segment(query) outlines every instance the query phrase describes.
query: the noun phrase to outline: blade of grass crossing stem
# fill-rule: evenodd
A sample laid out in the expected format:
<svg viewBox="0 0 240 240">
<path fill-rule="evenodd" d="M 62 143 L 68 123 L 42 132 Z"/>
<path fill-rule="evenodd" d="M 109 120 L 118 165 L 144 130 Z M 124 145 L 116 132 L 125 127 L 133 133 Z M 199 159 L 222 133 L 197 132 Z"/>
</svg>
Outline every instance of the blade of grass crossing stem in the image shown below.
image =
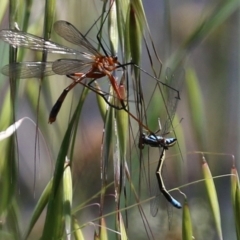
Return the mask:
<svg viewBox="0 0 240 240">
<path fill-rule="evenodd" d="M 72 216 L 71 218 L 72 202 L 72 198 L 73 194 L 72 187 L 72 180 L 71 169 L 69 165 L 67 165 L 64 172 L 63 179 L 63 207 L 65 223 L 65 227 L 66 239 L 71 239 L 71 234 L 72 226 L 71 228 L 72 222 L 71 224 Z M 68 164 L 68 162 L 65 163 Z"/>
<path fill-rule="evenodd" d="M 235 225 L 236 229 L 237 239 L 240 239 L 240 221 L 239 212 L 236 210 L 239 209 L 239 205 L 238 207 L 237 204 L 240 204 L 239 201 L 238 197 L 236 196 L 238 191 L 239 191 L 239 181 L 237 169 L 236 169 L 234 165 L 231 170 L 231 197 L 233 209 L 235 220 Z M 237 201 L 239 202 L 236 202 Z"/>
<path fill-rule="evenodd" d="M 76 240 L 83 240 L 85 239 L 83 234 L 78 223 L 77 219 L 73 216 L 72 219 L 72 227 L 74 238 Z"/>
<path fill-rule="evenodd" d="M 55 204 L 59 203 L 60 193 L 59 188 L 62 189 L 61 184 L 63 174 L 64 170 L 65 158 L 67 156 L 71 141 L 74 126 L 76 126 L 78 122 L 83 103 L 83 101 L 79 101 L 78 105 L 75 111 L 69 124 L 61 145 L 56 163 L 56 165 L 53 180 L 53 185 L 51 194 L 49 199 L 47 211 L 43 233 L 42 239 L 49 239 L 50 235 L 52 238 L 54 231 L 55 228 L 61 227 L 62 226 L 58 226 L 58 221 L 55 222 L 55 218 L 54 214 L 58 214 L 55 210 Z M 57 195 L 58 192 L 59 198 Z"/>
<path fill-rule="evenodd" d="M 189 106 L 190 110 L 193 127 L 193 129 L 195 129 L 196 136 L 199 143 L 201 147 L 201 149 L 205 149 L 206 146 L 204 146 L 206 137 L 203 133 L 206 133 L 206 127 L 205 129 L 206 124 L 203 117 L 201 117 L 205 115 L 204 110 L 203 99 L 201 89 L 196 75 L 193 69 L 190 69 L 186 70 L 186 86 L 188 101 Z"/>
<path fill-rule="evenodd" d="M 30 221 L 29 225 L 24 235 L 23 239 L 27 239 L 33 228 L 35 224 L 39 218 L 42 213 L 42 212 L 47 204 L 52 188 L 52 178 L 48 183 L 41 195 L 38 201 L 34 210 L 31 218 Z"/>
<path fill-rule="evenodd" d="M 188 204 L 187 201 L 188 200 L 185 200 L 183 208 L 182 223 L 182 239 L 185 240 L 190 240 L 194 239 L 192 238 L 193 234 L 192 229 L 192 224 L 191 217 Z"/>
<path fill-rule="evenodd" d="M 210 204 L 213 214 L 214 220 L 216 227 L 217 232 L 219 239 L 223 239 L 222 235 L 221 222 L 220 212 L 218 200 L 214 182 L 210 170 L 206 161 L 204 157 L 202 157 L 202 167 L 203 175 L 205 180 L 205 184 L 207 192 L 208 197 L 210 202 Z"/>
</svg>

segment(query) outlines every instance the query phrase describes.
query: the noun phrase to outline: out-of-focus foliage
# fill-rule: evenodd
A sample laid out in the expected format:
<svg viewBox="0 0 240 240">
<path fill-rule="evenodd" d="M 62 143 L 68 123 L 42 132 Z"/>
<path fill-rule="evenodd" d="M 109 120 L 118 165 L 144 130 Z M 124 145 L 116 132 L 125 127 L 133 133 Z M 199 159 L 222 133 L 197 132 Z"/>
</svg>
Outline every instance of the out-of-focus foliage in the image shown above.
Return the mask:
<svg viewBox="0 0 240 240">
<path fill-rule="evenodd" d="M 112 239 L 119 235 L 124 239 L 179 239 L 181 226 L 183 230 L 183 239 L 190 239 L 191 234 L 197 239 L 213 239 L 217 237 L 225 239 L 239 239 L 238 203 L 239 189 L 237 178 L 232 178 L 232 189 L 230 185 L 230 172 L 233 164 L 235 175 L 239 164 L 239 103 L 239 1 L 234 0 L 203 2 L 205 1 L 132 1 L 128 0 L 118 1 L 107 19 L 109 1 L 65 1 L 61 0 L 49 1 L 20 1 L 1 1 L 0 18 L 0 30 L 17 27 L 29 33 L 78 49 L 60 37 L 52 30 L 53 23 L 58 20 L 65 20 L 71 23 L 98 48 L 97 33 L 101 29 L 101 42 L 108 52 L 117 53 L 119 62 L 127 62 L 131 59 L 135 59 L 143 70 L 129 66 L 114 73 L 118 81 L 129 81 L 129 98 L 134 100 L 129 102 L 128 109 L 134 116 L 143 117 L 143 123 L 153 131 L 158 131 L 158 117 L 162 116 L 166 119 L 166 112 L 159 91 L 152 95 L 157 80 L 148 76 L 144 71 L 152 76 L 162 69 L 160 81 L 164 81 L 165 69 L 180 66 L 185 69 L 186 76 L 181 93 L 176 116 L 173 125 L 179 144 L 167 151 L 163 176 L 168 189 L 188 185 L 180 190 L 186 194 L 188 204 L 183 210 L 173 209 L 161 195 L 158 213 L 154 219 L 150 213 L 148 173 L 155 178 L 156 163 L 159 158 L 159 149 L 147 147 L 141 152 L 138 147 L 139 129 L 145 128 L 126 113 L 127 111 L 110 108 L 103 99 L 79 84 L 66 97 L 55 123 L 50 125 L 48 121 L 49 112 L 62 91 L 72 82 L 66 76 L 53 76 L 42 79 L 10 79 L 0 74 L 0 136 L 3 136 L 0 142 L 1 155 L 0 162 L 0 182 L 1 196 L 0 201 L 1 239 L 31 239 L 55 237 L 55 238 L 78 239 Z M 0 68 L 12 61 L 53 61 L 63 56 L 39 53 L 25 49 L 9 49 L 8 45 L 0 40 Z M 201 173 L 201 151 L 206 158 L 210 170 L 203 177 Z M 23 117 L 30 117 L 35 124 L 30 121 L 25 121 L 17 128 L 9 127 Z M 213 186 L 211 176 L 223 176 L 213 180 L 217 191 L 213 196 L 208 194 Z M 107 78 L 102 78 L 97 82 L 104 90 L 108 89 Z M 176 191 L 172 193 L 179 201 L 183 202 L 183 197 Z M 144 105 L 150 107 L 140 114 L 139 109 Z M 140 85 L 143 97 L 135 94 Z M 218 200 L 219 209 L 211 211 Z M 14 135 L 6 139 L 9 129 Z M 171 128 L 167 137 L 175 135 Z M 235 155 L 236 162 L 232 163 L 231 155 Z M 136 99 L 145 99 L 140 103 Z M 199 184 L 193 181 L 202 180 Z"/>
</svg>

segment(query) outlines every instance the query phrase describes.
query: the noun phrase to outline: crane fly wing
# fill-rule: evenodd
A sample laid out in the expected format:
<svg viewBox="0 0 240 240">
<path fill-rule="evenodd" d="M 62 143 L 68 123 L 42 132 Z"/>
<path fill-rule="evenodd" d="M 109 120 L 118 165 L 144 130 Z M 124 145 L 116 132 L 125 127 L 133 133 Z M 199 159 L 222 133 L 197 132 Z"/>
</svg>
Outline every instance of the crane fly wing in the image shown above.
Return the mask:
<svg viewBox="0 0 240 240">
<path fill-rule="evenodd" d="M 150 181 L 154 184 L 151 184 L 150 189 L 150 194 L 151 196 L 155 196 L 155 198 L 153 198 L 150 202 L 150 212 L 153 217 L 155 217 L 157 215 L 159 207 L 160 204 L 159 204 L 161 200 L 160 201 L 159 188 L 157 181 L 154 179 L 153 179 Z M 154 177 L 156 177 L 155 174 Z"/>
<path fill-rule="evenodd" d="M 65 21 L 58 21 L 54 23 L 54 29 L 57 34 L 69 42 L 84 48 L 94 55 L 97 56 L 102 55 L 97 50 L 87 39 L 81 32 L 70 23 Z"/>
<path fill-rule="evenodd" d="M 1 39 L 5 42 L 15 47 L 22 47 L 27 48 L 31 50 L 38 51 L 48 51 L 49 53 L 70 54 L 79 54 L 79 52 L 78 51 L 61 45 L 51 41 L 47 41 L 42 38 L 25 32 L 14 30 L 6 29 L 8 30 L 1 30 L 0 33 L 0 39 Z"/>
<path fill-rule="evenodd" d="M 1 70 L 2 74 L 3 74 L 7 76 L 19 78 L 40 78 L 53 75 L 55 74 L 52 70 L 52 63 L 54 62 L 20 62 L 16 63 L 12 63 L 3 67 Z"/>
<path fill-rule="evenodd" d="M 162 134 L 166 133 L 168 131 L 172 124 L 173 118 L 174 118 L 177 107 L 177 105 L 180 99 L 180 96 L 177 96 L 175 92 L 171 89 L 168 87 L 164 87 L 164 90 L 166 94 L 166 102 L 168 114 L 168 117 L 163 127 Z M 182 88 L 183 84 L 184 76 L 185 73 L 183 68 L 177 70 L 173 72 L 170 68 L 167 68 L 166 70 L 166 74 L 165 83 L 169 86 L 173 88 L 178 90 L 178 92 L 180 92 Z"/>
<path fill-rule="evenodd" d="M 86 62 L 85 60 L 73 59 L 59 59 L 54 62 L 53 61 L 52 70 L 56 73 L 54 74 L 63 75 L 68 75 L 85 71 L 91 67 L 93 63 L 91 62 Z"/>
</svg>

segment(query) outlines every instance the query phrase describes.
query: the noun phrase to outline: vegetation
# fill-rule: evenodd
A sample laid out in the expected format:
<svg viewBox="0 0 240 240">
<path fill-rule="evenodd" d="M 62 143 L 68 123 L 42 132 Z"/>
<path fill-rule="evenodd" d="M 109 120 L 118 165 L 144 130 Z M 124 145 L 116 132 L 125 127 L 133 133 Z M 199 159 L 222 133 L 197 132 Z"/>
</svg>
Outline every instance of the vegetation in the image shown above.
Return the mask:
<svg viewBox="0 0 240 240">
<path fill-rule="evenodd" d="M 71 23 L 100 50 L 100 45 L 96 37 L 98 33 L 104 47 L 112 56 L 117 55 L 120 63 L 134 63 L 111 73 L 119 82 L 128 83 L 128 108 L 119 110 L 122 106 L 113 89 L 109 88 L 108 77 L 99 78 L 91 86 L 93 91 L 79 83 L 66 97 L 55 122 L 48 125 L 49 112 L 64 88 L 73 82 L 65 76 L 56 75 L 38 79 L 20 79 L 9 72 L 10 78 L 0 74 L 0 132 L 0 187 L 1 191 L 0 204 L 1 218 L 0 239 L 186 239 L 240 239 L 239 208 L 239 183 L 237 171 L 239 151 L 238 115 L 239 75 L 239 0 L 212 1 L 205 4 L 186 1 L 162 1 L 145 3 L 140 1 L 84 1 L 31 1 L 1 0 L 0 29 L 17 29 L 71 47 L 77 48 L 56 34 L 52 25 L 58 20 L 65 20 Z M 155 132 L 159 129 L 158 118 L 164 124 L 178 101 L 177 113 L 166 137 L 176 135 L 179 143 L 167 151 L 163 177 L 168 190 L 172 188 L 171 194 L 184 205 L 182 209 L 175 209 L 161 196 L 154 197 L 149 191 L 155 179 L 156 167 L 161 151 L 145 146 L 142 150 L 138 147 L 141 131 L 146 132 L 147 128 Z M 0 41 L 1 68 L 8 63 L 32 61 L 54 61 L 65 56 L 10 47 L 4 42 Z M 166 74 L 169 78 L 167 84 L 181 90 L 179 102 L 175 96 L 176 92 L 156 81 L 166 81 Z M 150 206 L 156 199 L 159 208 L 156 217 L 150 215 Z M 164 106 L 163 98 L 168 102 L 168 95 L 173 105 Z M 104 100 L 103 95 L 114 107 L 110 107 Z M 174 74 L 168 76 L 169 68 Z M 185 75 L 180 75 L 184 67 Z"/>
</svg>

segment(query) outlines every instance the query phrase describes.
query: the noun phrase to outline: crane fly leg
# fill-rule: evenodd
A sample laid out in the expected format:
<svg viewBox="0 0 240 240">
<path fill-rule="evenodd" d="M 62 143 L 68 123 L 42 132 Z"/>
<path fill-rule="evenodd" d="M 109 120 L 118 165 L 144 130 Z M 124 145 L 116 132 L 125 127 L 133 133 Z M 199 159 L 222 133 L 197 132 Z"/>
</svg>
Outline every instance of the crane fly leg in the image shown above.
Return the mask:
<svg viewBox="0 0 240 240">
<path fill-rule="evenodd" d="M 50 124 L 54 122 L 56 119 L 58 113 L 66 96 L 70 90 L 76 86 L 79 82 L 80 81 L 86 77 L 86 75 L 82 73 L 81 76 L 79 73 L 78 78 L 79 79 L 75 79 L 74 77 L 69 76 L 67 77 L 71 78 L 74 82 L 70 84 L 67 88 L 65 88 L 52 108 L 49 117 L 49 122 Z"/>
</svg>

